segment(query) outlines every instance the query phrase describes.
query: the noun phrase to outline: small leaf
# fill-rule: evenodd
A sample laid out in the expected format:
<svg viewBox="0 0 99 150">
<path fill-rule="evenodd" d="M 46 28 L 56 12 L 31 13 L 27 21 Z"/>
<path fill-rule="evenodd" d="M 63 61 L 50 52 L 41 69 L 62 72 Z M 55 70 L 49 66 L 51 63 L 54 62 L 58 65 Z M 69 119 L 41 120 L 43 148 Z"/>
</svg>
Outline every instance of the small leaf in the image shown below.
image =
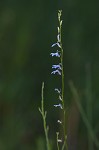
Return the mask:
<svg viewBox="0 0 99 150">
<path fill-rule="evenodd" d="M 58 35 L 60 33 L 60 29 L 61 28 L 57 27 L 58 31 Z"/>
<path fill-rule="evenodd" d="M 63 20 L 61 20 L 60 23 L 61 26 L 63 21 Z"/>
</svg>

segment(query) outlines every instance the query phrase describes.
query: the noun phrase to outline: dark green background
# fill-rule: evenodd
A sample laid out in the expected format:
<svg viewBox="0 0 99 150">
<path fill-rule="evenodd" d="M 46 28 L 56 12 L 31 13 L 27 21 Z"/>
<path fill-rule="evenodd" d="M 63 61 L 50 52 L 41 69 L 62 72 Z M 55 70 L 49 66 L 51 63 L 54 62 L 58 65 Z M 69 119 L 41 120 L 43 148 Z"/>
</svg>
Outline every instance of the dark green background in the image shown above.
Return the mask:
<svg viewBox="0 0 99 150">
<path fill-rule="evenodd" d="M 93 101 L 93 125 L 98 127 L 99 121 L 98 115 L 99 111 L 99 1 L 95 0 L 86 0 L 65 0 L 61 1 L 53 0 L 0 0 L 0 150 L 44 150 L 44 139 L 43 126 L 40 113 L 39 114 L 38 107 L 40 106 L 41 96 L 41 87 L 43 80 L 45 83 L 45 106 L 48 111 L 48 123 L 50 127 L 50 136 L 52 140 L 55 135 L 54 130 L 56 131 L 57 125 L 56 126 L 57 115 L 57 111 L 53 106 L 56 102 L 56 96 L 53 89 L 61 83 L 57 77 L 51 75 L 51 65 L 55 64 L 54 59 L 50 57 L 50 53 L 54 50 L 50 47 L 56 41 L 58 21 L 57 20 L 57 13 L 59 8 L 63 10 L 62 14 L 63 24 L 62 31 L 62 35 L 64 51 L 64 59 L 65 81 L 65 90 L 66 102 L 67 106 L 71 107 L 71 95 L 68 84 L 68 81 L 71 80 L 74 82 L 76 87 L 83 96 L 85 90 L 86 78 L 86 64 L 90 62 L 91 70 L 91 77 Z M 82 120 L 81 122 L 79 134 L 80 136 L 84 130 L 86 134 L 86 126 L 85 128 Z M 83 105 L 87 106 L 86 105 L 86 100 L 82 97 Z M 97 135 L 99 135 L 99 128 L 97 128 Z"/>
</svg>

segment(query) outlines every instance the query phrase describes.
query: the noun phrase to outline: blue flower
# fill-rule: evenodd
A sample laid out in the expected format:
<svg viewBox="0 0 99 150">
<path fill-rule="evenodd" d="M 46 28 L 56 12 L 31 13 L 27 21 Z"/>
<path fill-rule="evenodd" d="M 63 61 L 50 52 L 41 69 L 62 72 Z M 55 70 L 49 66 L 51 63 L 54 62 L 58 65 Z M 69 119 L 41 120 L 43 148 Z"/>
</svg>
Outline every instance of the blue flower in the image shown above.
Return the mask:
<svg viewBox="0 0 99 150">
<path fill-rule="evenodd" d="M 52 65 L 52 69 L 57 69 L 62 70 L 60 63 L 59 65 Z"/>
<path fill-rule="evenodd" d="M 52 71 L 51 74 L 56 74 L 61 75 L 61 72 L 58 70 L 54 70 L 56 71 Z"/>
<path fill-rule="evenodd" d="M 62 110 L 63 108 L 61 104 L 57 104 L 59 105 L 54 105 L 54 107 L 60 107 Z"/>
<path fill-rule="evenodd" d="M 56 53 L 53 53 L 49 54 L 53 57 L 53 56 L 60 57 L 60 55 L 58 51 L 58 49 Z"/>
</svg>

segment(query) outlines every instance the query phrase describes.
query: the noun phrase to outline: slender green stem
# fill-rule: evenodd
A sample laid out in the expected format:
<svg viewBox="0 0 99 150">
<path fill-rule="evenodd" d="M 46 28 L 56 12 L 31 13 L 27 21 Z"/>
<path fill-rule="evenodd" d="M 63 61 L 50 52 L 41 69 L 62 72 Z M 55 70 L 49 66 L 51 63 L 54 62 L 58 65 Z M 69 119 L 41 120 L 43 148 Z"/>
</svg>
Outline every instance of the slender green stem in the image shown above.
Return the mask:
<svg viewBox="0 0 99 150">
<path fill-rule="evenodd" d="M 39 108 L 39 110 L 42 116 L 44 129 L 46 140 L 46 144 L 47 150 L 50 150 L 50 147 L 48 135 L 48 127 L 46 123 L 46 117 L 47 113 L 44 109 L 44 82 L 42 83 L 42 87 L 41 98 L 42 96 L 41 104 L 41 108 Z"/>
<path fill-rule="evenodd" d="M 56 132 L 57 138 L 57 150 L 59 150 L 59 145 L 58 140 L 59 136 L 59 132 Z"/>
<path fill-rule="evenodd" d="M 64 73 L 63 58 L 63 54 L 62 39 L 62 24 L 61 15 L 62 11 L 60 10 L 58 13 L 59 27 L 59 31 L 58 32 L 60 39 L 60 44 L 61 56 L 60 60 L 61 58 L 61 69 L 62 67 L 61 79 L 62 93 L 61 92 L 62 96 L 62 100 L 63 114 L 63 125 L 62 123 L 63 128 L 64 142 L 62 149 L 63 150 L 65 146 L 67 150 L 68 149 L 67 144 L 67 143 L 66 139 L 67 141 L 66 136 L 66 113 L 65 109 L 64 94 Z"/>
</svg>

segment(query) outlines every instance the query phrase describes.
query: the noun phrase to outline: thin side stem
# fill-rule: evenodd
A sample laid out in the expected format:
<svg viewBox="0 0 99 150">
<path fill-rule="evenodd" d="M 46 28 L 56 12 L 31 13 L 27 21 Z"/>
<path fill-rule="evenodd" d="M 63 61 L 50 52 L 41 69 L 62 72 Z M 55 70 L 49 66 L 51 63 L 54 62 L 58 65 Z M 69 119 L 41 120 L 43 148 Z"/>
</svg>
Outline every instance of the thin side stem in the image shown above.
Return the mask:
<svg viewBox="0 0 99 150">
<path fill-rule="evenodd" d="M 47 125 L 46 122 L 46 117 L 47 113 L 44 109 L 44 82 L 42 83 L 42 87 L 41 98 L 42 96 L 41 104 L 41 108 L 39 108 L 39 110 L 42 116 L 44 129 L 46 140 L 46 144 L 47 150 L 50 150 L 50 147 L 48 135 L 48 130 L 49 130 Z"/>
<path fill-rule="evenodd" d="M 57 137 L 57 150 L 59 150 L 59 145 L 58 140 L 59 136 L 59 132 L 56 133 Z"/>
</svg>

